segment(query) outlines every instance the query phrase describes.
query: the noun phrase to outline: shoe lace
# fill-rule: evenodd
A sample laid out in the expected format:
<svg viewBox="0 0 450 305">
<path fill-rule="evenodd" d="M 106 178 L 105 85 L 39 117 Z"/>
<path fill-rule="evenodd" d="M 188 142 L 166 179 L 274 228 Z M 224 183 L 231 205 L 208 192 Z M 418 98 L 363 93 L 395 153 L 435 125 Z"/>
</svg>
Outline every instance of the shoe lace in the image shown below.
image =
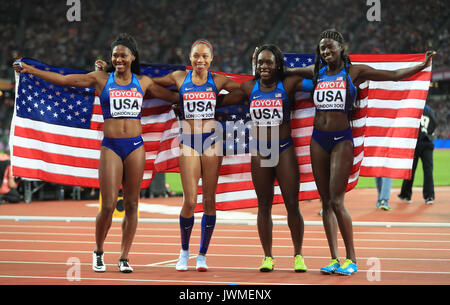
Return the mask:
<svg viewBox="0 0 450 305">
<path fill-rule="evenodd" d="M 334 264 L 338 263 L 339 265 L 339 260 L 337 259 L 331 259 L 330 264 L 326 267 L 333 267 Z"/>
<path fill-rule="evenodd" d="M 129 267 L 128 260 L 129 259 L 121 259 L 120 262 L 123 267 Z"/>
<path fill-rule="evenodd" d="M 273 258 L 271 257 L 265 257 L 264 262 L 263 260 L 263 264 L 273 264 Z"/>
<path fill-rule="evenodd" d="M 98 267 L 99 266 L 103 266 L 104 264 L 103 260 L 103 256 L 101 255 L 97 255 L 96 259 Z"/>
<path fill-rule="evenodd" d="M 341 268 L 344 269 L 348 267 L 349 265 L 353 263 L 353 261 L 349 259 L 346 259 L 344 263 Z"/>
</svg>

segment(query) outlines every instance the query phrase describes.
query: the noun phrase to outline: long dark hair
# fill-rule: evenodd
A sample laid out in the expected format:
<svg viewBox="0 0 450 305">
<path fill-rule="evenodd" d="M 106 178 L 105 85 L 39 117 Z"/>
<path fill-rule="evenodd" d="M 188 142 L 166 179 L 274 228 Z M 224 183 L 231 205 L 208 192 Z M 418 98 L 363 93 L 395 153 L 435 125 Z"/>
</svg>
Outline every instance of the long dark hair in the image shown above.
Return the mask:
<svg viewBox="0 0 450 305">
<path fill-rule="evenodd" d="M 135 57 L 135 60 L 132 62 L 131 67 L 131 72 L 137 75 L 141 74 L 140 73 L 140 62 L 138 48 L 136 40 L 130 35 L 127 33 L 122 33 L 117 36 L 117 37 L 111 44 L 111 54 L 113 50 L 117 45 L 122 45 L 127 47 L 132 53 Z M 112 64 L 108 66 L 107 72 L 114 72 L 115 70 L 114 66 Z"/>
<path fill-rule="evenodd" d="M 276 60 L 276 75 L 278 79 L 278 80 L 282 80 L 286 77 L 285 70 L 284 56 L 283 54 L 279 47 L 273 44 L 264 44 L 260 46 L 259 46 L 257 51 L 256 54 L 256 62 L 259 55 L 262 51 L 267 50 L 271 51 L 274 55 Z M 260 78 L 259 74 L 256 69 L 255 74 L 253 79 L 256 80 Z"/>
</svg>

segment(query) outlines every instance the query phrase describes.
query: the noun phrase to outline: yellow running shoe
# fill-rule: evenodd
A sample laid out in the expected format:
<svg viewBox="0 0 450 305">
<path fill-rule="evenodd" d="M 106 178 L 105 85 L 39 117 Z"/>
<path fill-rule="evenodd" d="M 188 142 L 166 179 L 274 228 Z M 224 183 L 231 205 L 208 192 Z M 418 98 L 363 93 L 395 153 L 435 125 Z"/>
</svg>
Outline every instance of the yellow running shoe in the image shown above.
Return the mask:
<svg viewBox="0 0 450 305">
<path fill-rule="evenodd" d="M 262 272 L 269 272 L 273 271 L 274 267 L 274 262 L 273 258 L 268 256 L 263 259 L 263 263 L 262 264 L 259 268 L 259 271 Z"/>
<path fill-rule="evenodd" d="M 351 260 L 347 258 L 343 265 L 335 270 L 335 273 L 343 275 L 351 275 L 357 272 L 357 265 Z"/>
<path fill-rule="evenodd" d="M 307 266 L 306 266 L 303 258 L 302 255 L 299 254 L 295 256 L 294 267 L 295 272 L 306 272 L 307 270 Z"/>
</svg>

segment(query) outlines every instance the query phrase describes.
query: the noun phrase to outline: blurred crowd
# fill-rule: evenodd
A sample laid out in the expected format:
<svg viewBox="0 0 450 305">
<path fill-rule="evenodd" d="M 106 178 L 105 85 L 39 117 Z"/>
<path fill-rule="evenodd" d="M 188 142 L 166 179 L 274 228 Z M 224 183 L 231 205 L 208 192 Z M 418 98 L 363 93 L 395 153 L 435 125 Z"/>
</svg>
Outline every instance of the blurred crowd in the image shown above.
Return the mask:
<svg viewBox="0 0 450 305">
<path fill-rule="evenodd" d="M 3 2 L 0 8 L 1 19 L 0 24 L 0 78 L 13 81 L 14 75 L 10 65 L 16 57 L 31 57 L 50 65 L 92 70 L 94 61 L 98 58 L 109 59 L 109 45 L 118 33 L 127 32 L 135 37 L 139 45 L 141 62 L 150 62 L 180 64 L 189 64 L 188 55 L 191 43 L 200 37 L 212 41 L 215 57 L 211 69 L 231 73 L 251 73 L 250 57 L 256 45 L 266 42 L 274 42 L 285 52 L 314 53 L 320 32 L 328 28 L 335 28 L 343 33 L 349 53 L 422 53 L 429 48 L 438 52 L 433 61 L 433 70 L 450 68 L 448 2 L 444 0 L 419 1 L 413 0 L 381 1 L 381 20 L 372 22 L 367 19 L 368 6 L 365 1 L 343 0 L 282 0 L 278 1 L 258 0 L 161 0 L 157 1 L 137 0 L 80 0 L 80 21 L 69 22 L 66 15 L 71 6 L 66 1 L 40 0 L 16 0 Z M 439 131 L 439 136 L 448 137 L 448 98 L 445 103 L 440 102 L 432 103 L 437 113 L 441 114 L 444 125 Z M 12 106 L 5 96 L 0 120 L 4 126 L 7 119 L 3 108 Z M 0 125 L 2 135 L 5 127 Z"/>
<path fill-rule="evenodd" d="M 419 53 L 431 48 L 439 52 L 434 61 L 434 67 L 450 67 L 449 45 L 449 23 L 447 2 L 443 0 L 421 1 L 413 0 L 381 1 L 381 21 L 369 22 L 366 17 L 369 7 L 365 1 L 293 0 L 270 1 L 266 0 L 222 0 L 218 1 L 198 0 L 163 0 L 157 1 L 135 0 L 112 0 L 80 1 L 81 22 L 69 22 L 66 15 L 69 7 L 64 0 L 59 5 L 51 0 L 18 0 L 4 2 L 0 8 L 2 18 L 0 22 L 1 38 L 0 58 L 3 73 L 8 61 L 17 56 L 32 57 L 53 65 L 92 70 L 92 65 L 97 57 L 107 57 L 109 44 L 119 32 L 128 32 L 138 40 L 142 61 L 187 64 L 189 47 L 195 39 L 204 38 L 211 41 L 215 49 L 214 67 L 223 72 L 248 73 L 250 68 L 248 61 L 251 53 L 256 45 L 266 42 L 274 42 L 285 52 L 313 53 L 317 44 L 317 38 L 321 31 L 327 28 L 335 28 L 343 33 L 350 53 Z"/>
</svg>

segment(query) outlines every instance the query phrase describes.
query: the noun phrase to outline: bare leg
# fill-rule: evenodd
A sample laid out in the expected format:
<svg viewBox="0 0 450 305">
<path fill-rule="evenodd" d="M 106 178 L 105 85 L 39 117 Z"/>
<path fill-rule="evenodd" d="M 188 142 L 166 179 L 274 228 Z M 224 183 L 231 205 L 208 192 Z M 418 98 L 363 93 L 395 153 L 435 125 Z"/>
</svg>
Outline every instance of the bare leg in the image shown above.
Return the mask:
<svg viewBox="0 0 450 305">
<path fill-rule="evenodd" d="M 252 179 L 258 200 L 258 205 L 257 224 L 259 236 L 265 256 L 273 257 L 272 252 L 272 233 L 273 227 L 272 214 L 271 216 L 274 191 L 274 187 L 275 171 L 273 167 L 260 167 L 261 157 L 259 156 L 251 156 L 251 167 Z"/>
<path fill-rule="evenodd" d="M 304 234 L 304 222 L 299 206 L 299 185 L 300 177 L 298 163 L 294 147 L 292 146 L 281 154 L 280 157 L 279 162 L 276 168 L 276 175 L 281 191 L 287 212 L 288 223 L 294 247 L 294 256 L 302 253 L 302 246 Z"/>
<path fill-rule="evenodd" d="M 129 251 L 133 242 L 137 227 L 138 221 L 137 213 L 138 209 L 139 196 L 142 182 L 145 164 L 145 150 L 143 146 L 141 146 L 130 154 L 124 161 L 124 169 L 123 190 L 125 214 L 122 224 L 122 235 L 121 254 L 120 259 L 127 259 Z"/>
<path fill-rule="evenodd" d="M 101 150 L 101 155 L 99 165 L 99 175 L 100 191 L 102 199 L 102 207 L 96 218 L 96 230 L 95 234 L 96 240 L 96 247 L 95 251 L 99 252 L 103 252 L 104 242 L 110 228 L 113 214 L 117 200 L 118 193 L 122 180 L 123 170 L 123 166 L 121 158 L 108 148 L 102 147 Z"/>
</svg>

